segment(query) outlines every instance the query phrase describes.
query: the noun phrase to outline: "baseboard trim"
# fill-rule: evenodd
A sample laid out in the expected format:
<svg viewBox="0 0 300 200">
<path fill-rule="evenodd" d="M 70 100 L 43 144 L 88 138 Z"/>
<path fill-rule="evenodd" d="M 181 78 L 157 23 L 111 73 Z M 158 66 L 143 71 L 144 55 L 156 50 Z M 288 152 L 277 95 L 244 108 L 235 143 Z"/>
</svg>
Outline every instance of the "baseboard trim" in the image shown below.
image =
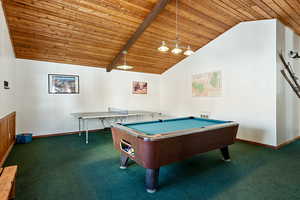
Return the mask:
<svg viewBox="0 0 300 200">
<path fill-rule="evenodd" d="M 278 149 L 283 147 L 298 140 L 300 140 L 300 136 L 299 136 L 295 137 L 295 138 L 282 143 L 277 146 Z"/>
<path fill-rule="evenodd" d="M 239 141 L 255 145 L 260 146 L 261 146 L 277 150 L 278 149 L 279 149 L 285 146 L 298 140 L 300 140 L 300 136 L 295 137 L 297 138 L 292 139 L 280 144 L 277 146 L 269 145 L 261 143 L 251 141 L 237 138 L 236 141 Z"/>
<path fill-rule="evenodd" d="M 0 159 L 0 169 L 4 164 L 5 162 L 13 147 L 15 143 L 13 142 L 9 147 L 4 156 L 2 159 L 1 161 Z"/>
<path fill-rule="evenodd" d="M 60 136 L 71 135 L 75 134 L 79 134 L 79 131 L 75 131 L 71 132 L 57 133 L 52 133 L 48 134 L 40 135 L 33 136 L 33 138 L 44 138 L 49 137 Z M 97 132 L 105 129 L 91 129 L 93 130 L 89 130 L 89 133 Z M 85 131 L 82 131 L 82 133 L 85 133 Z"/>
<path fill-rule="evenodd" d="M 237 141 L 243 142 L 254 145 L 261 146 L 273 149 L 278 149 L 278 147 L 276 146 L 265 144 L 251 141 L 238 138 L 236 138 L 236 142 Z"/>
</svg>

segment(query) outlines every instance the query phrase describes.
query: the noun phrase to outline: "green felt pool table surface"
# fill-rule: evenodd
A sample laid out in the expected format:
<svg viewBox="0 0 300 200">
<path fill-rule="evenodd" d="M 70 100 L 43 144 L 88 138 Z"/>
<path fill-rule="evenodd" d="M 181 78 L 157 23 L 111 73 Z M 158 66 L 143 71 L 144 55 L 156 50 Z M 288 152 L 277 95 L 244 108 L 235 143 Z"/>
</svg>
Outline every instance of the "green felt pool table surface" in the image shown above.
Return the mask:
<svg viewBox="0 0 300 200">
<path fill-rule="evenodd" d="M 224 121 L 208 119 L 199 118 L 191 117 L 188 117 L 184 118 L 180 118 L 164 120 L 161 120 L 146 122 L 130 123 L 122 124 L 128 128 L 141 132 L 145 134 L 151 135 L 168 133 L 177 131 L 190 129 L 197 128 L 202 128 L 214 125 L 229 123 L 231 121 Z"/>
</svg>

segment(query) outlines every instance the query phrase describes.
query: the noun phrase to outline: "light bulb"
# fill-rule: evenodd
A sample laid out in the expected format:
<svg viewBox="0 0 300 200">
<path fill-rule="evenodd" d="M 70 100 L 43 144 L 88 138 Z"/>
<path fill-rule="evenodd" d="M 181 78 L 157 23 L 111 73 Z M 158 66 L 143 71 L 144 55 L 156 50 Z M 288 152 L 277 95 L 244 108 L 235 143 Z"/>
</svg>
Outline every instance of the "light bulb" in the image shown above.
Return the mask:
<svg viewBox="0 0 300 200">
<path fill-rule="evenodd" d="M 172 51 L 173 54 L 177 55 L 181 53 L 182 51 L 183 50 L 179 48 L 177 42 L 175 47 Z"/>
<path fill-rule="evenodd" d="M 126 56 L 128 52 L 125 50 L 123 51 L 124 59 L 124 64 L 122 65 L 117 66 L 116 68 L 120 69 L 125 70 L 133 69 L 135 67 L 127 65 L 126 58 Z"/>
<path fill-rule="evenodd" d="M 169 49 L 166 45 L 165 41 L 162 41 L 162 45 L 157 49 L 162 52 L 167 52 Z"/>
<path fill-rule="evenodd" d="M 116 67 L 119 69 L 126 70 L 133 69 L 133 66 L 131 66 L 124 64 L 125 65 L 120 65 Z"/>
<path fill-rule="evenodd" d="M 188 46 L 186 52 L 185 50 L 184 55 L 189 56 L 194 54 L 194 51 L 189 47 L 191 46 Z"/>
</svg>

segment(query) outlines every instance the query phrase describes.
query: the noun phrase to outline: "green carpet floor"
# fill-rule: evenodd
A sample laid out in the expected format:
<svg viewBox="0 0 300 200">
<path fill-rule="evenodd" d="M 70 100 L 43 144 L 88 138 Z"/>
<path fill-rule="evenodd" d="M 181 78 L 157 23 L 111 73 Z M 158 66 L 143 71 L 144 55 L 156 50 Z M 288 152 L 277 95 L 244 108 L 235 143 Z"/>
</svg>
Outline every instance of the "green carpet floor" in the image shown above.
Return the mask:
<svg viewBox="0 0 300 200">
<path fill-rule="evenodd" d="M 145 169 L 134 163 L 126 170 L 119 170 L 119 153 L 113 148 L 111 135 L 109 129 L 98 133 L 90 134 L 90 143 L 86 145 L 83 138 L 76 135 L 63 136 L 35 139 L 29 144 L 15 145 L 7 160 L 5 165 L 18 165 L 19 169 L 17 177 L 17 200 L 97 200 L 101 199 L 108 200 L 146 200 L 159 199 L 170 200 L 174 199 L 179 200 L 191 199 L 200 200 L 212 199 L 217 200 L 282 200 L 286 199 L 291 200 L 300 199 L 300 140 L 279 150 L 274 150 L 242 143 L 237 143 L 231 146 L 230 150 L 232 162 L 228 163 L 221 161 L 219 151 L 214 151 L 199 155 L 185 161 L 162 167 L 160 173 L 160 188 L 155 194 L 150 194 L 145 191 L 144 182 Z"/>
</svg>

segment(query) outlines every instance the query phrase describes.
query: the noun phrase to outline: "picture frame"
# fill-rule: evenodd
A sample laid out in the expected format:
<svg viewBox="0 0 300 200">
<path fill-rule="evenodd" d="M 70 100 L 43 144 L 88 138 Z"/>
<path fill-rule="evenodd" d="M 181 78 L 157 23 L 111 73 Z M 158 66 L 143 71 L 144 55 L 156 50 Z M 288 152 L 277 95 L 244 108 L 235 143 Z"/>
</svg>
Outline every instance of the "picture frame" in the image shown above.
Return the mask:
<svg viewBox="0 0 300 200">
<path fill-rule="evenodd" d="M 147 94 L 148 92 L 148 83 L 144 81 L 133 81 L 132 84 L 132 94 Z"/>
<path fill-rule="evenodd" d="M 55 74 L 48 74 L 48 94 L 79 94 L 79 76 L 77 75 L 73 75 Z"/>
</svg>

